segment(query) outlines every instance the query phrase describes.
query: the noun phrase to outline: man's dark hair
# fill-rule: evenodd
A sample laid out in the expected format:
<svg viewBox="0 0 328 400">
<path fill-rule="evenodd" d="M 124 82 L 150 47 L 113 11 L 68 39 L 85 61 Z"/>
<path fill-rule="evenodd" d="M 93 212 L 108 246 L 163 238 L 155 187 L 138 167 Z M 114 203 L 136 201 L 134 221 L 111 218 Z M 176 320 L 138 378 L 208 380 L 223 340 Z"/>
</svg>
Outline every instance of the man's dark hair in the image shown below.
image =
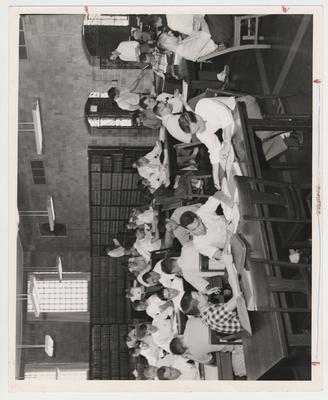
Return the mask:
<svg viewBox="0 0 328 400">
<path fill-rule="evenodd" d="M 137 311 L 140 311 L 140 306 L 141 308 L 144 304 L 144 301 L 140 300 L 136 300 L 131 303 L 133 309 Z"/>
<path fill-rule="evenodd" d="M 184 111 L 180 116 L 178 121 L 179 123 L 180 129 L 186 133 L 190 133 L 191 131 L 190 127 L 191 123 L 196 123 L 197 121 L 197 119 L 196 114 L 190 111 Z"/>
<path fill-rule="evenodd" d="M 197 219 L 197 215 L 194 212 L 190 211 L 185 211 L 180 217 L 180 225 L 185 228 L 191 224 Z"/>
<path fill-rule="evenodd" d="M 136 336 L 138 339 L 142 339 L 146 334 L 148 330 L 148 328 L 147 324 L 143 323 L 141 324 L 136 326 Z"/>
<path fill-rule="evenodd" d="M 172 339 L 169 346 L 172 353 L 176 355 L 180 355 L 185 353 L 187 349 L 187 347 L 183 346 L 179 337 L 176 337 Z"/>
<path fill-rule="evenodd" d="M 139 101 L 139 105 L 144 109 L 147 109 L 148 106 L 147 105 L 145 102 L 147 100 L 148 96 L 144 96 L 142 97 L 141 97 Z"/>
<path fill-rule="evenodd" d="M 115 87 L 111 87 L 108 91 L 107 94 L 108 92 L 108 97 L 110 98 L 114 98 L 116 94 L 116 89 Z"/>
<path fill-rule="evenodd" d="M 168 256 L 167 256 L 162 260 L 161 267 L 162 271 L 167 274 L 172 274 L 172 270 L 174 269 L 174 263 L 173 263 L 175 260 Z"/>
<path fill-rule="evenodd" d="M 150 271 L 146 273 L 143 275 L 143 280 L 146 282 L 148 282 L 148 280 L 151 276 L 151 272 L 153 271 Z"/>
<path fill-rule="evenodd" d="M 159 380 L 166 380 L 168 379 L 164 377 L 165 370 L 167 367 L 165 366 L 160 367 L 157 371 L 157 376 Z"/>
<path fill-rule="evenodd" d="M 160 300 L 164 301 L 168 300 L 167 299 L 164 294 L 164 289 L 166 288 L 163 288 L 159 290 L 156 294 Z"/>
<path fill-rule="evenodd" d="M 144 62 L 143 63 L 147 61 L 147 54 L 149 53 L 141 53 L 139 57 L 140 62 Z"/>
<path fill-rule="evenodd" d="M 181 309 L 183 312 L 184 313 L 188 315 L 198 315 L 201 313 L 200 312 L 196 303 L 195 305 L 195 299 L 192 298 L 192 292 L 185 292 L 185 293 L 182 298 L 180 304 Z"/>
</svg>

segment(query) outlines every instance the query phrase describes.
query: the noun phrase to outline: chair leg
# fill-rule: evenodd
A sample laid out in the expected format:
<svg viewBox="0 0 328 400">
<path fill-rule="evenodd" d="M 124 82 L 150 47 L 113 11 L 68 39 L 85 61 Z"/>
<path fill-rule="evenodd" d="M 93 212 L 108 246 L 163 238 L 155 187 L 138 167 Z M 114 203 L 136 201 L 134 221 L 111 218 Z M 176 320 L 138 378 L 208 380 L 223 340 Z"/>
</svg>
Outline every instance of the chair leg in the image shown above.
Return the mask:
<svg viewBox="0 0 328 400">
<path fill-rule="evenodd" d="M 257 311 L 266 312 L 273 312 L 292 313 L 310 313 L 311 311 L 311 309 L 307 308 L 294 308 L 272 307 L 257 307 Z"/>
<path fill-rule="evenodd" d="M 289 334 L 288 336 L 287 334 L 287 339 L 289 346 L 296 347 L 306 347 L 311 346 L 311 335 L 309 334 Z"/>
<path fill-rule="evenodd" d="M 304 293 L 306 294 L 308 290 L 304 281 L 303 280 L 285 279 L 269 276 L 267 279 L 270 291 L 275 292 L 299 292 Z"/>
<path fill-rule="evenodd" d="M 252 262 L 258 263 L 267 264 L 275 266 L 286 267 L 299 269 L 302 268 L 308 269 L 306 268 L 311 268 L 311 264 L 298 263 L 294 263 L 283 261 L 279 261 L 266 259 L 254 258 L 249 257 L 249 260 Z"/>
</svg>

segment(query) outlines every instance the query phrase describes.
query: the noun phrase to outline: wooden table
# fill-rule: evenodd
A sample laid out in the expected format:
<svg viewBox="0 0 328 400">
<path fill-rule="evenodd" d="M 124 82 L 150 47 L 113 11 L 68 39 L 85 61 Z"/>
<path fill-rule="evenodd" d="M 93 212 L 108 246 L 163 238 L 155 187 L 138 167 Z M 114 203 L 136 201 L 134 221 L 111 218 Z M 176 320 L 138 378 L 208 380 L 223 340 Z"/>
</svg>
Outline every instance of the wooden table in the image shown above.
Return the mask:
<svg viewBox="0 0 328 400">
<path fill-rule="evenodd" d="M 284 322 L 281 313 L 273 311 L 268 312 L 258 311 L 250 312 L 250 316 L 253 333 L 251 337 L 243 338 L 243 344 L 247 375 L 247 380 L 254 380 L 258 379 L 269 370 L 288 357 L 288 351 L 287 340 L 284 327 Z M 260 166 L 254 137 L 249 137 L 246 126 L 244 105 L 237 103 L 234 118 L 236 122 L 236 127 L 233 142 L 234 147 L 243 175 L 262 178 Z M 273 254 L 277 255 L 273 234 L 269 235 L 263 222 L 255 221 L 239 224 L 238 231 L 249 245 L 250 257 L 270 259 Z M 254 302 L 256 306 L 260 307 L 277 306 L 277 297 L 270 295 L 267 285 L 267 277 L 272 274 L 272 266 L 263 264 L 247 263 L 246 266 L 250 271 L 254 292 Z"/>
</svg>

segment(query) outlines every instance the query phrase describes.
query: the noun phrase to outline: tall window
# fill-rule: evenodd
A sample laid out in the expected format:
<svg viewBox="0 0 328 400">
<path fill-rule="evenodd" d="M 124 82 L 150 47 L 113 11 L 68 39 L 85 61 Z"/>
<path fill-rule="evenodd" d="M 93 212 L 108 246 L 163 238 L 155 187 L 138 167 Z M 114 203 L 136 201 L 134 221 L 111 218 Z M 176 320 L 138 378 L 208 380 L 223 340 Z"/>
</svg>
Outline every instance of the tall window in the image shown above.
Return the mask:
<svg viewBox="0 0 328 400">
<path fill-rule="evenodd" d="M 29 294 L 27 308 L 28 314 L 32 320 L 37 308 L 39 316 L 35 317 L 41 320 L 64 320 L 69 319 L 83 321 L 85 319 L 80 317 L 89 315 L 89 301 L 88 297 L 89 281 L 89 273 L 77 273 L 69 272 L 63 273 L 63 279 L 60 281 L 56 272 L 33 272 L 34 279 L 32 284 L 32 275 L 29 276 L 27 290 Z"/>
<path fill-rule="evenodd" d="M 56 363 L 52 364 L 44 363 L 42 364 L 25 364 L 24 378 L 28 380 L 33 379 L 62 380 L 88 380 L 88 363 Z"/>
<path fill-rule="evenodd" d="M 24 29 L 23 17 L 21 16 L 20 15 L 19 22 L 19 59 L 27 59 L 28 57 L 27 49 L 26 45 Z"/>
<path fill-rule="evenodd" d="M 112 26 L 128 26 L 129 24 L 129 17 L 126 15 L 118 15 L 90 14 L 85 17 L 84 25 L 91 25 Z"/>
</svg>

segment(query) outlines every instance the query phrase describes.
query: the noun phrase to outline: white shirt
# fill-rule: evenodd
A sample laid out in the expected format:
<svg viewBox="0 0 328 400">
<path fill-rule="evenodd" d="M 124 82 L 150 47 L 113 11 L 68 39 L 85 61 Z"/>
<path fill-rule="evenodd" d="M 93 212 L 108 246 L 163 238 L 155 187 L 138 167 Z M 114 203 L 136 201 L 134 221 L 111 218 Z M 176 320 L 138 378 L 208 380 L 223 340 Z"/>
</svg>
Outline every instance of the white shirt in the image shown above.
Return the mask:
<svg viewBox="0 0 328 400">
<path fill-rule="evenodd" d="M 153 269 L 154 272 L 157 272 L 160 276 L 159 282 L 165 287 L 168 288 L 172 288 L 181 291 L 183 291 L 183 283 L 182 279 L 178 277 L 173 274 L 168 274 L 164 272 L 163 271 L 161 265 L 163 260 L 159 260 L 156 264 Z"/>
<path fill-rule="evenodd" d="M 181 254 L 177 261 L 178 265 L 181 269 L 183 274 L 183 278 L 191 284 L 198 291 L 203 292 L 210 283 L 204 278 L 218 275 L 218 272 L 204 272 L 200 270 L 200 255 L 193 242 L 191 241 L 184 244 L 181 250 Z"/>
<path fill-rule="evenodd" d="M 206 234 L 202 235 L 193 236 L 193 242 L 197 250 L 202 254 L 208 257 L 212 259 L 215 253 L 218 249 L 223 249 L 225 242 L 227 234 L 226 225 L 226 220 L 224 216 L 220 216 L 215 213 L 216 209 L 220 203 L 220 201 L 212 196 L 199 208 L 196 213 L 200 218 L 204 224 L 207 230 Z"/>
<path fill-rule="evenodd" d="M 198 58 L 205 56 L 217 49 L 217 46 L 211 38 L 211 36 L 208 32 L 202 31 L 194 31 L 185 39 L 181 41 L 178 45 L 176 52 L 179 56 L 191 61 L 197 61 Z"/>
<path fill-rule="evenodd" d="M 187 321 L 183 335 L 184 343 L 188 348 L 187 353 L 191 355 L 193 360 L 204 363 L 208 362 L 212 359 L 211 352 L 217 351 L 221 350 L 219 346 L 210 344 L 209 330 L 207 326 L 202 322 L 201 318 L 195 317 L 190 316 Z M 226 346 L 222 345 L 222 349 Z"/>
<path fill-rule="evenodd" d="M 147 299 L 147 303 L 148 305 L 146 311 L 146 312 L 151 318 L 155 318 L 160 316 L 163 318 L 165 318 L 173 314 L 173 307 L 167 307 L 163 312 L 160 307 L 164 305 L 167 301 L 162 300 L 155 294 L 154 294 Z"/>
<path fill-rule="evenodd" d="M 121 109 L 130 111 L 134 111 L 138 109 L 139 107 L 139 102 L 140 98 L 139 94 L 131 92 L 127 89 L 120 91 L 119 97 L 115 98 L 115 100 L 117 104 Z"/>
<path fill-rule="evenodd" d="M 205 98 L 200 100 L 195 107 L 195 113 L 201 117 L 205 122 L 206 127 L 205 131 L 196 134 L 197 138 L 203 143 L 205 144 L 209 152 L 210 162 L 213 164 L 219 163 L 221 159 L 220 154 L 221 144 L 215 133 L 220 129 L 224 129 L 228 126 L 234 123 L 233 116 L 229 105 L 235 104 L 234 98 L 228 98 L 226 105 L 222 102 L 222 98 Z"/>
<path fill-rule="evenodd" d="M 139 61 L 139 43 L 136 41 L 122 41 L 118 46 L 116 50 L 116 51 L 120 53 L 119 58 L 124 61 Z"/>
<path fill-rule="evenodd" d="M 176 323 L 171 320 L 170 318 L 166 319 L 160 317 L 160 316 L 158 317 L 153 319 L 152 325 L 158 328 L 159 329 L 151 334 L 154 341 L 157 345 L 163 349 L 168 352 L 170 352 L 169 345 L 172 340 L 176 334 L 177 330 Z"/>
<path fill-rule="evenodd" d="M 167 114 L 169 115 L 165 115 L 162 119 L 162 122 L 165 127 L 171 136 L 172 136 L 177 140 L 184 143 L 190 143 L 191 141 L 192 135 L 184 132 L 180 127 L 179 124 L 179 119 L 180 115 L 179 115 Z"/>
<path fill-rule="evenodd" d="M 194 14 L 167 14 L 166 16 L 167 20 L 167 24 L 171 30 L 174 30 L 187 35 L 191 35 L 193 31 L 193 24 Z"/>
<path fill-rule="evenodd" d="M 190 363 L 187 359 L 183 357 L 178 355 L 169 354 L 164 357 L 157 363 L 157 367 L 165 366 L 174 368 L 178 369 L 182 374 L 176 380 L 195 380 L 200 379 L 199 375 L 198 364 Z"/>
<path fill-rule="evenodd" d="M 159 147 L 155 146 L 152 151 L 148 153 L 144 156 L 150 162 L 138 168 L 138 172 L 140 176 L 147 179 L 150 183 L 151 188 L 155 190 L 159 188 L 161 185 L 167 181 L 167 173 L 165 167 L 161 164 L 160 157 L 161 151 Z"/>
<path fill-rule="evenodd" d="M 162 102 L 167 102 L 167 103 L 172 105 L 172 112 L 173 114 L 181 112 L 183 108 L 183 104 L 181 100 L 173 95 L 168 93 L 167 93 L 164 92 L 157 96 L 156 100 Z"/>
<path fill-rule="evenodd" d="M 170 217 L 170 219 L 171 219 L 179 224 L 181 215 L 186 211 L 190 211 L 195 212 L 201 206 L 201 202 L 196 204 L 179 207 L 174 211 Z M 179 242 L 183 245 L 191 240 L 189 231 L 181 226 L 179 226 L 173 231 L 173 235 L 179 240 Z"/>
<path fill-rule="evenodd" d="M 161 240 L 158 240 L 152 243 L 151 240 L 152 240 L 152 236 L 147 234 L 146 235 L 143 239 L 137 239 L 134 244 L 134 247 L 138 252 L 141 255 L 145 258 L 147 262 L 149 261 L 151 256 L 150 253 L 153 251 L 159 250 L 161 247 Z"/>
<path fill-rule="evenodd" d="M 150 207 L 150 208 L 146 210 L 137 216 L 136 220 L 136 224 L 138 225 L 151 224 L 153 223 L 154 216 L 154 212 L 153 208 Z"/>
<path fill-rule="evenodd" d="M 148 345 L 148 348 L 144 349 L 141 350 L 140 354 L 144 356 L 147 360 L 149 364 L 149 365 L 156 366 L 156 365 L 159 360 L 163 355 L 163 350 L 159 348 L 155 342 L 154 343 L 153 337 L 149 334 L 141 338 L 141 342 L 143 342 Z"/>
<path fill-rule="evenodd" d="M 159 281 L 163 286 L 167 288 L 171 288 L 175 289 L 179 291 L 179 293 L 176 297 L 172 298 L 175 310 L 179 310 L 180 308 L 180 303 L 184 293 L 183 284 L 183 282 L 181 278 L 176 276 L 173 274 L 168 274 L 164 272 L 163 271 L 161 266 L 162 262 L 160 259 L 152 270 L 160 274 L 160 278 Z"/>
</svg>

